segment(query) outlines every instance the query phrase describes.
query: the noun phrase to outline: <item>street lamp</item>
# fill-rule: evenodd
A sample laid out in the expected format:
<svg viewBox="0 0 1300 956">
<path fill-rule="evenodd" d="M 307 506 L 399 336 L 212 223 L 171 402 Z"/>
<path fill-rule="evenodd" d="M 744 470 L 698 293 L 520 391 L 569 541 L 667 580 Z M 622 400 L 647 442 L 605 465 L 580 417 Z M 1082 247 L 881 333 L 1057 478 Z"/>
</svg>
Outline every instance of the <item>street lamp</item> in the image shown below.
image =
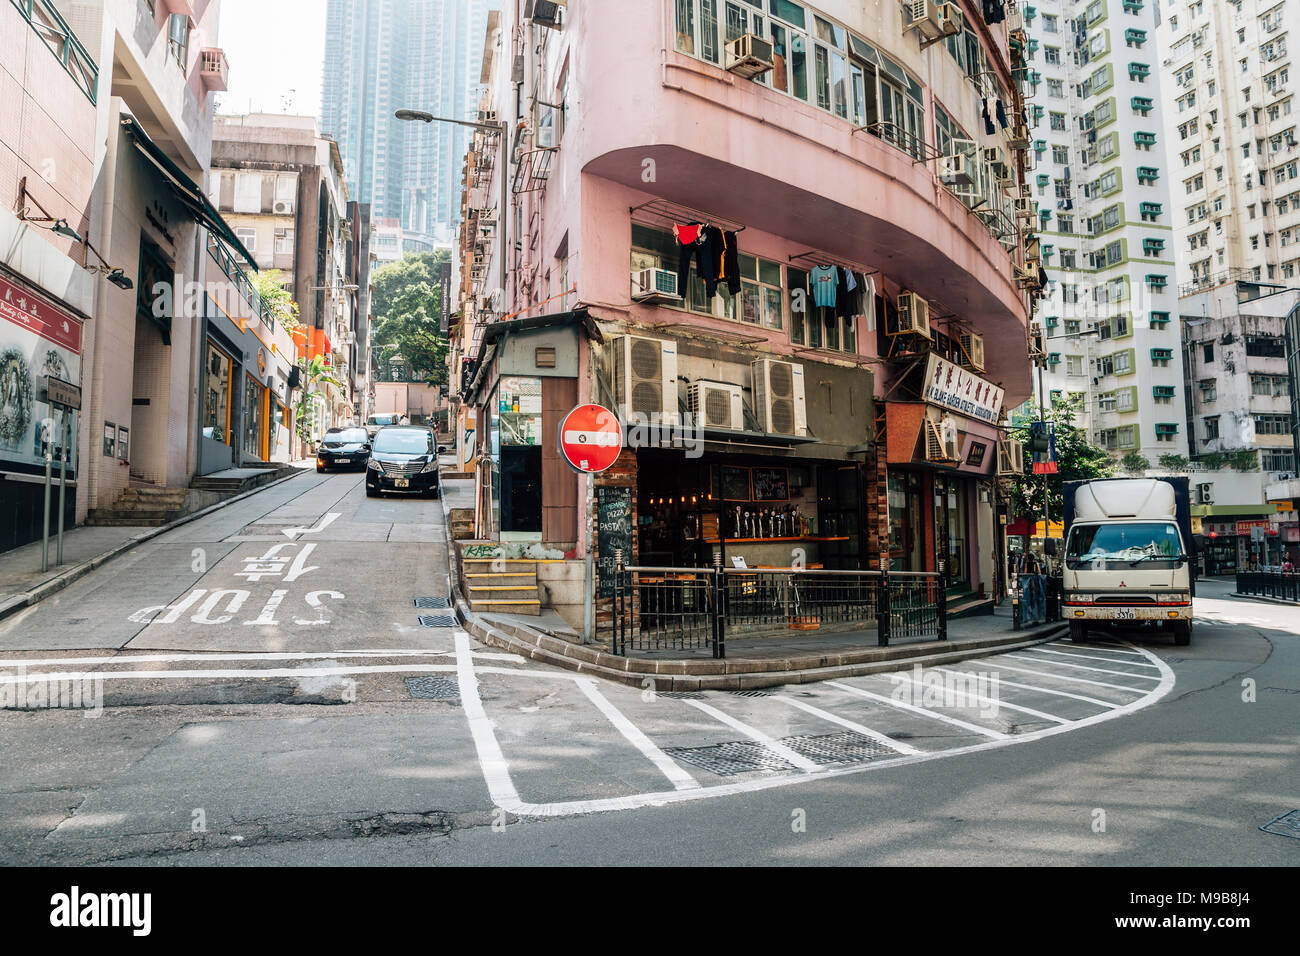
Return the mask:
<svg viewBox="0 0 1300 956">
<path fill-rule="evenodd" d="M 508 185 L 506 176 L 507 142 L 507 125 L 504 121 L 482 122 L 436 117 L 425 111 L 409 109 L 399 109 L 394 114 L 396 119 L 403 121 L 416 121 L 428 124 L 437 122 L 454 124 L 488 132 L 496 132 L 501 134 L 501 160 L 500 164 L 501 184 L 501 201 L 499 215 L 502 232 L 498 235 L 504 235 L 505 222 L 508 210 Z M 505 244 L 501 241 L 498 252 L 501 261 L 500 274 L 500 286 L 504 304 L 506 281 L 506 255 Z"/>
</svg>

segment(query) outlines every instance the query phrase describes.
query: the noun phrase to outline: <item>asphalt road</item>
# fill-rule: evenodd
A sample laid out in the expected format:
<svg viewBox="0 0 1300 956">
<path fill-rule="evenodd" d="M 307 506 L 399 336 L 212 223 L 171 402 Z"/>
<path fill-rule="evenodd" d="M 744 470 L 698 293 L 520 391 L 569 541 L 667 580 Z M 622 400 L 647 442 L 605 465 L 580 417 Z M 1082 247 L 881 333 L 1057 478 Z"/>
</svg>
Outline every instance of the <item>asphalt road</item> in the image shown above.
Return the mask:
<svg viewBox="0 0 1300 956">
<path fill-rule="evenodd" d="M 1295 608 L 1231 599 L 1218 581 L 1201 585 L 1193 645 L 1056 642 L 951 667 L 740 694 L 670 695 L 602 683 L 484 647 L 413 602 L 449 595 L 440 503 L 415 499 L 366 499 L 359 475 L 304 475 L 153 540 L 0 627 L 0 689 L 13 709 L 0 713 L 0 862 L 172 865 L 311 864 L 1176 864 L 1296 864 L 1300 841 L 1258 829 L 1300 805 L 1300 663 Z M 44 698 L 81 688 L 92 709 L 50 708 Z"/>
</svg>

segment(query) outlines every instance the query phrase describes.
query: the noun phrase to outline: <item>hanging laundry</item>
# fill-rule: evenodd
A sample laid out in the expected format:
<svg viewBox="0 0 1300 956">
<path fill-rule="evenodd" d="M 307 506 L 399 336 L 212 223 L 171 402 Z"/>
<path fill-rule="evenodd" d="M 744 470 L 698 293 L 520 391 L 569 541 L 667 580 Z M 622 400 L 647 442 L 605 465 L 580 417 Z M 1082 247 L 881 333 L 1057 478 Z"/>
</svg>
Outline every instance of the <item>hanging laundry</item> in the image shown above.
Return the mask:
<svg viewBox="0 0 1300 956">
<path fill-rule="evenodd" d="M 993 116 L 993 98 L 988 97 L 981 99 L 982 115 L 984 121 L 986 134 L 993 135 L 996 131 Z"/>
<path fill-rule="evenodd" d="M 983 0 L 983 13 L 985 21 L 990 25 L 1003 22 L 1006 20 L 1004 0 Z"/>
<path fill-rule="evenodd" d="M 688 297 L 690 269 L 693 260 L 698 274 L 702 279 L 708 274 L 710 267 L 703 223 L 698 222 L 685 225 L 674 225 L 673 231 L 679 242 L 678 285 L 678 294 L 683 298 Z"/>
<path fill-rule="evenodd" d="M 813 290 L 814 304 L 818 307 L 834 308 L 836 304 L 838 285 L 838 270 L 836 266 L 830 265 L 821 265 L 813 268 L 810 272 L 810 277 Z"/>
<path fill-rule="evenodd" d="M 724 242 L 719 273 L 719 281 L 725 283 L 731 296 L 739 295 L 742 287 L 741 283 L 738 250 L 737 236 L 735 232 L 728 231 L 721 234 Z"/>
<path fill-rule="evenodd" d="M 868 333 L 876 333 L 876 291 L 873 276 L 864 276 L 861 286 L 866 320 L 866 329 Z"/>
<path fill-rule="evenodd" d="M 846 287 L 851 292 L 857 291 L 861 285 L 857 278 L 861 274 L 850 271 L 846 271 Z"/>
<path fill-rule="evenodd" d="M 1008 128 L 1008 120 L 1004 105 L 1001 99 L 996 99 L 995 109 L 996 117 L 1002 129 Z"/>
</svg>

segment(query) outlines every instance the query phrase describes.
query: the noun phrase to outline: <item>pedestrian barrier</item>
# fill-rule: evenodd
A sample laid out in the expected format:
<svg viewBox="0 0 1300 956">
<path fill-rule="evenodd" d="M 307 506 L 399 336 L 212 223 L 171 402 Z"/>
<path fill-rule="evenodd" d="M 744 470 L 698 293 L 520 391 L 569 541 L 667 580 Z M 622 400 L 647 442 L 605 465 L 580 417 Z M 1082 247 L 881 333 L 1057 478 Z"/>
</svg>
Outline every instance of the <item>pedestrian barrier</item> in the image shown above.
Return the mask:
<svg viewBox="0 0 1300 956">
<path fill-rule="evenodd" d="M 1246 571 L 1239 570 L 1236 574 L 1236 591 L 1240 594 L 1252 595 L 1296 602 L 1300 602 L 1300 575 L 1272 572 Z"/>
<path fill-rule="evenodd" d="M 877 646 L 887 646 L 895 639 L 946 640 L 946 606 L 941 574 L 785 568 L 738 569 L 623 566 L 620 554 L 616 559 L 613 613 L 609 628 L 609 642 L 614 654 L 668 651 L 711 651 L 714 658 L 724 658 L 728 634 L 773 635 L 794 631 L 875 629 Z"/>
</svg>

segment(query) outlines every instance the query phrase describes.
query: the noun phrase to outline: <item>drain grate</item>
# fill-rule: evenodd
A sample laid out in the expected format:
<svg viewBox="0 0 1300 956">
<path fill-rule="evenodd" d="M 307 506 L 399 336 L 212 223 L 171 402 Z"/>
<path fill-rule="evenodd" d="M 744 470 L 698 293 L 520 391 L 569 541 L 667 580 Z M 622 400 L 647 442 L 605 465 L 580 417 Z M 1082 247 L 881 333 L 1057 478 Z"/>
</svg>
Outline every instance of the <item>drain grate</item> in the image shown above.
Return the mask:
<svg viewBox="0 0 1300 956">
<path fill-rule="evenodd" d="M 409 677 L 404 680 L 412 699 L 423 699 L 445 701 L 459 701 L 460 697 L 458 681 L 454 678 L 437 676 Z"/>
<path fill-rule="evenodd" d="M 657 691 L 656 696 L 671 699 L 705 699 L 706 695 L 700 692 L 670 691 Z"/>
<path fill-rule="evenodd" d="M 795 769 L 792 765 L 760 744 L 744 741 L 735 741 L 701 747 L 664 748 L 664 752 L 674 758 L 721 776 L 726 776 L 755 772 L 783 772 Z"/>
<path fill-rule="evenodd" d="M 742 691 L 734 691 L 728 692 L 734 696 L 750 698 L 764 698 L 772 696 L 770 692 L 758 690 L 744 690 Z"/>
<path fill-rule="evenodd" d="M 418 617 L 419 624 L 423 627 L 433 628 L 444 627 L 454 627 L 458 624 L 455 615 L 451 614 L 441 614 L 439 615 L 422 615 Z"/>
<path fill-rule="evenodd" d="M 414 606 L 418 609 L 448 609 L 452 606 L 449 598 L 445 597 L 421 597 L 414 599 Z"/>
<path fill-rule="evenodd" d="M 1259 828 L 1265 832 L 1300 839 L 1300 808 L 1284 814 L 1272 820 Z"/>
<path fill-rule="evenodd" d="M 827 765 L 847 763 L 856 764 L 884 756 L 897 756 L 897 751 L 867 736 L 856 732 L 848 731 L 823 735 L 801 735 L 782 738 L 781 743 L 798 754 L 820 765 Z"/>
</svg>

